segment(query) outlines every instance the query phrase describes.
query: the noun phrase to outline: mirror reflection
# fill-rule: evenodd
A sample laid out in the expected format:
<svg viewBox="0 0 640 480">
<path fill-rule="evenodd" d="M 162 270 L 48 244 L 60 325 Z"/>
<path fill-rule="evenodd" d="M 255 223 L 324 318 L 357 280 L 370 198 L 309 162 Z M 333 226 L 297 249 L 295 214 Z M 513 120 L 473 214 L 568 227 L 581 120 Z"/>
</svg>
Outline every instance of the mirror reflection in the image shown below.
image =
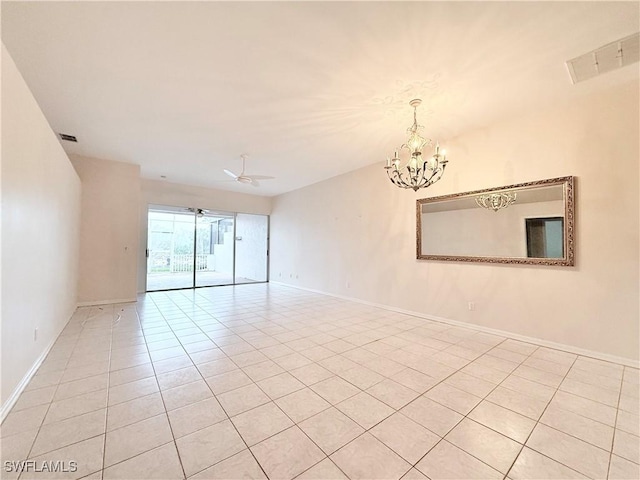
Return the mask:
<svg viewBox="0 0 640 480">
<path fill-rule="evenodd" d="M 417 210 L 418 230 L 418 259 L 470 261 L 484 261 L 506 263 L 532 263 L 558 265 L 573 265 L 573 177 L 561 178 L 418 200 Z"/>
</svg>

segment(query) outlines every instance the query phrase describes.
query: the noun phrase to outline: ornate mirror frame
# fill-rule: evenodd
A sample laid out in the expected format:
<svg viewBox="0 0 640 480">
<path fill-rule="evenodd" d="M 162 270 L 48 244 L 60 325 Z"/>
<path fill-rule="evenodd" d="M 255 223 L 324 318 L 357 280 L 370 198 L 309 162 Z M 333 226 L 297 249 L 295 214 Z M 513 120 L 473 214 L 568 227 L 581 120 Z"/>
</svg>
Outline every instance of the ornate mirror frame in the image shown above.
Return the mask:
<svg viewBox="0 0 640 480">
<path fill-rule="evenodd" d="M 416 233 L 417 259 L 424 260 L 467 262 L 480 262 L 489 263 L 543 265 L 558 266 L 574 266 L 575 262 L 574 229 L 574 183 L 575 177 L 570 176 L 556 178 L 479 190 L 428 198 L 418 199 L 416 207 Z M 547 186 L 559 185 L 563 186 L 564 212 L 564 229 L 563 233 L 564 249 L 564 257 L 560 258 L 503 257 L 480 256 L 428 255 L 422 253 L 422 206 L 426 204 L 476 196 L 482 194 Z"/>
</svg>

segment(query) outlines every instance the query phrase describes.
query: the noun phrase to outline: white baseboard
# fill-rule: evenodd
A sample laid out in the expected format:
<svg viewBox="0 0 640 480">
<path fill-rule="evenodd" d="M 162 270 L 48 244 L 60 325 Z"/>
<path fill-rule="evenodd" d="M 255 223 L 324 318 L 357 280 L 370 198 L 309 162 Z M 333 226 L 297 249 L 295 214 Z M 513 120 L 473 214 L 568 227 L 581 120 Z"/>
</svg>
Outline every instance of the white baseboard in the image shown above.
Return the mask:
<svg viewBox="0 0 640 480">
<path fill-rule="evenodd" d="M 41 355 L 37 359 L 30 369 L 25 375 L 9 397 L 1 407 L 0 410 L 0 423 L 4 421 L 5 418 L 11 410 L 17 400 L 39 368 L 55 343 L 59 335 L 56 335 L 48 345 Z"/>
<path fill-rule="evenodd" d="M 403 309 L 360 299 L 309 288 L 303 287 L 275 281 L 269 281 L 271 283 L 338 298 L 384 309 L 446 324 L 467 328 L 483 332 L 543 346 L 566 352 L 606 361 L 640 369 L 640 361 L 608 354 L 602 352 L 594 351 L 570 345 L 558 343 L 538 338 L 518 334 L 513 332 L 495 329 L 470 323 Z"/>
<path fill-rule="evenodd" d="M 107 300 L 93 301 L 81 302 L 77 303 L 78 308 L 79 307 L 93 306 L 104 305 L 114 304 L 129 303 L 133 303 L 137 302 L 137 298 L 133 297 L 133 298 L 119 299 Z"/>
</svg>

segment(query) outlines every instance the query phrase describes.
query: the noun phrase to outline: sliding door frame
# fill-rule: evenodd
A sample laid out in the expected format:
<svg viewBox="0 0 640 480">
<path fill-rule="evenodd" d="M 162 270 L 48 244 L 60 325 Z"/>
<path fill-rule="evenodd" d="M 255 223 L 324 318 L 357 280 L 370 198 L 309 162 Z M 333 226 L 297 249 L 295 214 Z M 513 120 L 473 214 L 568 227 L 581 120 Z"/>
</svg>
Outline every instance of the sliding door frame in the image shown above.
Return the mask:
<svg viewBox="0 0 640 480">
<path fill-rule="evenodd" d="M 216 213 L 224 213 L 233 218 L 233 259 L 232 282 L 227 284 L 208 285 L 200 286 L 196 285 L 196 269 L 197 261 L 196 257 L 197 249 L 197 235 L 198 207 L 187 207 L 147 204 L 147 229 L 146 248 L 147 260 L 145 263 L 145 293 L 151 293 L 203 288 L 245 285 L 269 283 L 270 275 L 270 215 L 257 214 L 242 212 L 226 212 L 216 211 Z M 148 290 L 148 267 L 149 243 L 148 214 L 150 210 L 162 211 L 161 207 L 167 207 L 167 214 L 175 209 L 185 208 L 183 209 L 193 208 L 194 225 L 193 256 L 193 265 L 192 286 L 188 287 L 183 287 Z M 266 280 L 242 283 L 236 283 L 236 259 L 237 251 L 236 247 L 237 237 L 237 217 L 239 213 L 265 216 L 267 220 L 266 245 Z M 177 209 L 175 213 L 179 213 Z"/>
</svg>

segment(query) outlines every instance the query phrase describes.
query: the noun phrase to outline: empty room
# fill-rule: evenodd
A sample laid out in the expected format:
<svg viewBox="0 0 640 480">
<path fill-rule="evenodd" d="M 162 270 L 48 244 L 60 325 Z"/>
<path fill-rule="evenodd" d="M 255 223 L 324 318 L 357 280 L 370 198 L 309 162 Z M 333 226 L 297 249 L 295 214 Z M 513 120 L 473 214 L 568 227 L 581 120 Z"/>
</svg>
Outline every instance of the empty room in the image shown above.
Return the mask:
<svg viewBox="0 0 640 480">
<path fill-rule="evenodd" d="M 478 480 L 640 479 L 640 2 L 377 2 L 1 1 L 1 106 L 0 479 L 61 479 Z"/>
</svg>

